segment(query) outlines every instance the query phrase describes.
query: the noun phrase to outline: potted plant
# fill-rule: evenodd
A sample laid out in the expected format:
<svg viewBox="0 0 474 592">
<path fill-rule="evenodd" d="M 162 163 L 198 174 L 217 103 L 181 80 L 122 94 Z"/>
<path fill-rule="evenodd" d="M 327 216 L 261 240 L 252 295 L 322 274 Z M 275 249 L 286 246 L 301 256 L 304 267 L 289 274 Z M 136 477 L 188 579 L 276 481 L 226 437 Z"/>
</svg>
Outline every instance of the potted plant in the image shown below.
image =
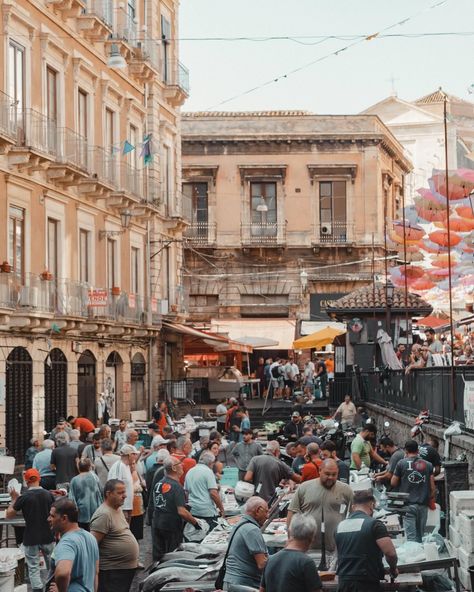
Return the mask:
<svg viewBox="0 0 474 592">
<path fill-rule="evenodd" d="M 113 286 L 111 292 L 113 296 L 120 296 L 121 294 L 121 288 L 117 286 Z"/>
<path fill-rule="evenodd" d="M 0 267 L 1 271 L 5 273 L 9 273 L 12 271 L 12 267 L 10 263 L 9 262 L 5 260 L 1 265 Z"/>
</svg>

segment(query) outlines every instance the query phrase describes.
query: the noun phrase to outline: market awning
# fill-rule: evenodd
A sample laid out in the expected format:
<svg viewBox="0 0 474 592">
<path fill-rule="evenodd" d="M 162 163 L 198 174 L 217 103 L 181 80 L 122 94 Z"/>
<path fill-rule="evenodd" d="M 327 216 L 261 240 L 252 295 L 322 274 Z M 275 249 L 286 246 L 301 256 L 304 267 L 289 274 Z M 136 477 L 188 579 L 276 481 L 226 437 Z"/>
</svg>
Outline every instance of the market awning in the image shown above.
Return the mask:
<svg viewBox="0 0 474 592">
<path fill-rule="evenodd" d="M 224 333 L 232 340 L 241 342 L 245 339 L 264 339 L 267 345 L 254 346 L 254 349 L 262 350 L 291 350 L 293 341 L 295 337 L 296 320 L 278 318 L 272 319 L 211 319 L 211 331 L 219 334 Z"/>
<path fill-rule="evenodd" d="M 446 326 L 450 326 L 450 321 L 449 317 L 447 318 L 441 318 L 431 315 L 420 319 L 416 322 L 418 327 L 423 327 L 435 329 Z"/>
<path fill-rule="evenodd" d="M 325 321 L 302 321 L 300 329 L 301 337 L 309 335 L 319 331 L 327 327 L 329 327 L 343 331 L 347 330 L 344 323 Z"/>
<path fill-rule="evenodd" d="M 234 352 L 251 353 L 254 349 L 249 345 L 233 341 L 224 335 L 218 335 L 212 332 L 205 332 L 186 325 L 164 321 L 162 326 L 167 330 L 184 335 L 184 345 L 185 353 L 202 354 L 218 352 Z"/>
<path fill-rule="evenodd" d="M 293 349 L 306 349 L 319 348 L 331 344 L 336 337 L 345 333 L 346 329 L 337 329 L 327 326 L 327 327 L 309 335 L 300 338 L 293 342 Z"/>
</svg>

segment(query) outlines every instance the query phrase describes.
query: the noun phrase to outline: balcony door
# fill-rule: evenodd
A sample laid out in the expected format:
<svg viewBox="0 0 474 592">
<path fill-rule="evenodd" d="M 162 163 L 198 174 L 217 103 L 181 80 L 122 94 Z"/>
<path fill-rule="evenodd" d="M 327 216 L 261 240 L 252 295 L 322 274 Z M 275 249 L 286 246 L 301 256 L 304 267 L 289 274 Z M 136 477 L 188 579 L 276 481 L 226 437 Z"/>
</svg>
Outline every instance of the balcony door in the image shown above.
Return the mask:
<svg viewBox="0 0 474 592">
<path fill-rule="evenodd" d="M 25 210 L 14 206 L 10 206 L 9 211 L 9 227 L 8 250 L 8 254 L 9 262 L 14 272 L 22 279 L 24 279 L 25 242 Z"/>
<path fill-rule="evenodd" d="M 14 106 L 12 110 L 12 117 L 16 118 L 16 124 L 18 125 L 20 137 L 19 138 L 20 142 L 25 142 L 25 123 L 24 119 L 25 99 L 25 48 L 15 42 L 10 41 L 8 48 L 8 94 L 11 99 Z"/>
<path fill-rule="evenodd" d="M 208 184 L 205 182 L 201 182 L 197 183 L 185 183 L 183 186 L 183 195 L 190 205 L 190 217 L 191 227 L 188 232 L 194 237 L 197 236 L 202 237 L 207 236 L 208 232 L 209 213 L 208 208 Z"/>
<path fill-rule="evenodd" d="M 320 235 L 321 239 L 325 238 L 330 241 L 344 242 L 347 238 L 347 214 L 346 181 L 321 181 L 319 185 L 320 206 L 319 210 L 320 228 Z"/>
<path fill-rule="evenodd" d="M 251 235 L 257 237 L 277 237 L 277 195 L 275 182 L 250 182 L 251 214 Z"/>
</svg>

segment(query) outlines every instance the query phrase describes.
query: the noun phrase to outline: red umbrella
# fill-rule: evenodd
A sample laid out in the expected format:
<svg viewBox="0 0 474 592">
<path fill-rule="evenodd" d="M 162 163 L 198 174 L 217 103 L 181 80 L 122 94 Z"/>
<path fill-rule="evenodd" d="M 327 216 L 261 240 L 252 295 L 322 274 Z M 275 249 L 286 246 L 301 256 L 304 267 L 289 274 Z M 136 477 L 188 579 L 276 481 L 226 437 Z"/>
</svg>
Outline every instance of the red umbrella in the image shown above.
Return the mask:
<svg viewBox="0 0 474 592">
<path fill-rule="evenodd" d="M 429 180 L 430 187 L 432 187 L 434 191 L 451 201 L 463 199 L 474 189 L 474 178 L 472 178 L 472 172 L 467 169 L 459 169 L 459 170 L 448 173 L 448 185 L 446 182 L 446 174 L 442 171 L 435 171 L 431 178 Z M 449 191 L 449 195 L 447 195 L 447 191 Z"/>
<path fill-rule="evenodd" d="M 432 289 L 437 285 L 429 279 L 425 278 L 420 278 L 411 283 L 411 288 L 415 290 L 423 291 Z"/>
<path fill-rule="evenodd" d="M 439 230 L 429 234 L 429 239 L 434 243 L 444 247 L 447 246 L 454 246 L 461 242 L 462 238 L 454 232 L 450 232 L 450 240 L 448 240 L 448 232 L 443 230 Z"/>
</svg>

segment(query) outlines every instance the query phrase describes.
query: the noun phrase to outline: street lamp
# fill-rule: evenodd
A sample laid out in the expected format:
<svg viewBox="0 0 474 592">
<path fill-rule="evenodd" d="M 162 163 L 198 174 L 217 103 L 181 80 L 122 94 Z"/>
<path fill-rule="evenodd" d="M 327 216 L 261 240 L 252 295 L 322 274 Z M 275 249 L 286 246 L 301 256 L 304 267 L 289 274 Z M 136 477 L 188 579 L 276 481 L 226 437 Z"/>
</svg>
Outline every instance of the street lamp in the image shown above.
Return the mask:
<svg viewBox="0 0 474 592">
<path fill-rule="evenodd" d="M 99 230 L 99 239 L 102 239 L 106 237 L 111 237 L 118 236 L 122 234 L 129 228 L 132 216 L 134 215 L 129 209 L 125 209 L 120 212 L 120 216 L 122 229 L 120 230 L 109 230 L 111 231 L 103 230 Z"/>
<path fill-rule="evenodd" d="M 386 318 L 387 332 L 391 338 L 392 337 L 391 332 L 391 309 L 393 304 L 393 300 L 395 288 L 390 279 L 386 283 Z"/>
<path fill-rule="evenodd" d="M 302 289 L 305 294 L 307 288 L 308 282 L 308 273 L 304 270 L 303 269 L 300 273 L 300 280 Z"/>
</svg>

